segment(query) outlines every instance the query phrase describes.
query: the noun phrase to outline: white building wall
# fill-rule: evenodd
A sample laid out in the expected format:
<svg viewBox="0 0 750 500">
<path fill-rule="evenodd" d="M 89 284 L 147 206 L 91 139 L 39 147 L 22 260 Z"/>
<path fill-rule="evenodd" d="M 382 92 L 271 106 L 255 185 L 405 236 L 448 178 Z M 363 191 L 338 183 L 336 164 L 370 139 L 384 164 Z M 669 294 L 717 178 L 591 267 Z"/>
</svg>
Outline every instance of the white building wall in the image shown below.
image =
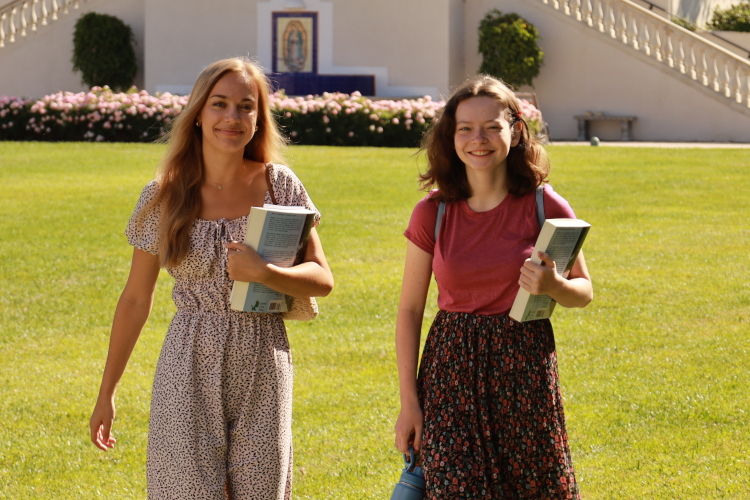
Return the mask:
<svg viewBox="0 0 750 500">
<path fill-rule="evenodd" d="M 47 26 L 39 26 L 36 32 L 29 31 L 26 37 L 18 37 L 15 43 L 6 43 L 6 47 L 0 50 L 0 95 L 8 95 L 38 97 L 61 90 L 78 92 L 89 89 L 81 83 L 80 73 L 74 73 L 72 69 L 73 37 L 75 23 L 84 13 L 93 12 L 117 16 L 132 28 L 136 41 L 135 50 L 139 68 L 134 84 L 142 89 L 144 81 L 143 63 L 144 59 L 144 0 L 90 0 L 82 3 L 79 9 L 71 9 L 67 15 L 60 13 L 58 21 L 50 21 Z"/>
<path fill-rule="evenodd" d="M 473 0 L 466 3 L 465 22 L 465 62 L 467 72 L 476 74 L 481 63 L 481 55 L 477 54 L 479 22 L 490 9 L 497 8 L 503 12 L 516 12 L 536 26 L 540 33 L 539 44 L 544 51 L 544 64 L 532 87 L 518 90 L 536 91 L 544 118 L 549 123 L 552 139 L 576 140 L 577 123 L 573 116 L 589 111 L 620 115 L 636 115 L 638 119 L 633 126 L 634 139 L 650 141 L 727 141 L 750 142 L 750 116 L 727 105 L 726 99 L 683 78 L 677 78 L 672 70 L 635 51 L 576 22 L 535 0 Z M 620 123 L 596 123 L 591 126 L 591 133 L 604 140 L 620 140 Z"/>
<path fill-rule="evenodd" d="M 189 91 L 201 70 L 214 61 L 224 58 L 238 56 L 257 56 L 256 0 L 145 0 L 145 43 L 148 48 L 145 60 L 145 89 L 151 93 L 157 92 L 157 87 L 184 87 Z"/>
</svg>

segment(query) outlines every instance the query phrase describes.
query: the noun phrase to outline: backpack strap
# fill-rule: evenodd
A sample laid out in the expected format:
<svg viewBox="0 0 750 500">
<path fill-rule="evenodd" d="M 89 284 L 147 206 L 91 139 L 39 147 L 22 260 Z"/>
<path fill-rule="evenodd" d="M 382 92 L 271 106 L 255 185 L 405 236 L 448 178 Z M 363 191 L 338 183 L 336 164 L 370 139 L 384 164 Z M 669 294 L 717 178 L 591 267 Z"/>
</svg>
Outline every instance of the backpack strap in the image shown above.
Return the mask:
<svg viewBox="0 0 750 500">
<path fill-rule="evenodd" d="M 440 227 L 441 221 L 446 209 L 446 205 L 444 201 L 440 201 L 439 203 L 434 233 L 435 237 L 435 242 L 437 243 Z"/>
<path fill-rule="evenodd" d="M 270 171 L 272 167 L 271 163 L 267 163 L 265 166 L 265 175 L 269 193 L 273 204 L 278 205 L 273 189 L 273 185 L 271 181 Z"/>
<path fill-rule="evenodd" d="M 544 195 L 543 197 L 544 189 L 544 184 L 540 184 L 536 189 L 537 218 L 539 223 L 540 230 L 544 225 L 545 219 L 546 221 L 544 206 Z"/>
</svg>

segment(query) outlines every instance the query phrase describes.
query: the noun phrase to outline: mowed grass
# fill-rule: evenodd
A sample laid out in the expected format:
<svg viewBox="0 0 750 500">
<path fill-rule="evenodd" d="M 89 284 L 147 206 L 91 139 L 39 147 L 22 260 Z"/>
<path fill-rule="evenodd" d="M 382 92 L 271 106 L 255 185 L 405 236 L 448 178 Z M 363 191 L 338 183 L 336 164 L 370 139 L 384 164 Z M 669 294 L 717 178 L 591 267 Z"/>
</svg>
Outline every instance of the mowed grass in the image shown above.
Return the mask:
<svg viewBox="0 0 750 500">
<path fill-rule="evenodd" d="M 552 184 L 593 227 L 584 249 L 595 287 L 595 300 L 586 310 L 556 310 L 554 321 L 571 448 L 584 499 L 681 498 L 745 498 L 750 497 L 749 368 L 750 364 L 750 223 L 750 157 L 742 150 L 579 148 L 549 147 L 553 167 Z M 128 272 L 132 251 L 122 233 L 143 186 L 151 179 L 163 148 L 151 145 L 0 143 L 0 498 L 145 498 L 145 463 L 151 383 L 160 346 L 174 310 L 170 297 L 171 279 L 163 272 L 152 312 L 117 393 L 116 449 L 104 455 L 88 439 L 88 423 L 104 364 L 112 315 Z M 319 231 L 337 283 L 333 294 L 319 301 L 322 314 L 314 322 L 288 324 L 295 366 L 294 438 L 295 442 L 294 494 L 297 499 L 388 499 L 398 475 L 401 459 L 392 445 L 392 430 L 398 411 L 398 390 L 393 335 L 405 247 L 403 233 L 414 205 L 423 196 L 416 189 L 417 162 L 412 150 L 298 147 L 289 150 L 290 161 L 324 216 Z M 426 314 L 425 333 L 436 310 L 434 285 Z"/>
</svg>

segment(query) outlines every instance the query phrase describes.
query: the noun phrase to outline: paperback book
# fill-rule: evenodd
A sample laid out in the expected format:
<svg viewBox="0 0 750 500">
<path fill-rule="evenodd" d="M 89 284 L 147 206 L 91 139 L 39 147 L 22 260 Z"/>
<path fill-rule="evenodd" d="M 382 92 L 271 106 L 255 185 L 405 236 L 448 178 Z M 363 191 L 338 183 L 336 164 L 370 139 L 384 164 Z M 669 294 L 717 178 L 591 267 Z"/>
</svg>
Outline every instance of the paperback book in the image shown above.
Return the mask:
<svg viewBox="0 0 750 500">
<path fill-rule="evenodd" d="M 254 249 L 265 260 L 279 267 L 291 267 L 303 262 L 310 233 L 313 226 L 315 212 L 302 207 L 295 207 L 266 204 L 262 207 L 252 207 L 249 217 L 245 243 Z M 239 311 L 266 313 L 288 312 L 292 298 L 259 283 L 235 281 L 231 293 L 230 308 Z"/>
<path fill-rule="evenodd" d="M 532 262 L 541 264 L 538 254 L 539 251 L 549 254 L 556 265 L 556 272 L 566 278 L 574 264 L 591 226 L 583 220 L 575 219 L 547 219 L 538 238 L 531 257 Z M 516 321 L 523 322 L 549 318 L 553 313 L 556 303 L 549 295 L 534 295 L 520 287 L 509 316 Z"/>
</svg>

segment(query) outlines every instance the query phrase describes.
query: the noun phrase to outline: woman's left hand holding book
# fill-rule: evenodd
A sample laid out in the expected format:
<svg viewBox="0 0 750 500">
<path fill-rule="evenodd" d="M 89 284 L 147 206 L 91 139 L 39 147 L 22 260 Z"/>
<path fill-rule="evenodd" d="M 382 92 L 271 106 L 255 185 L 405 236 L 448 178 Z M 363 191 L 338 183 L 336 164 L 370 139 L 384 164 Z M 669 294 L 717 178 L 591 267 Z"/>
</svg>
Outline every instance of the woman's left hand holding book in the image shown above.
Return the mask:
<svg viewBox="0 0 750 500">
<path fill-rule="evenodd" d="M 234 241 L 225 243 L 228 253 L 227 270 L 231 279 L 236 281 L 253 282 L 261 283 L 274 290 L 296 298 L 311 297 L 323 297 L 328 295 L 332 289 L 334 284 L 333 277 L 325 257 L 321 243 L 315 228 L 311 230 L 304 260 L 301 264 L 287 268 L 276 266 L 263 260 L 253 248 L 246 244 Z"/>
</svg>

